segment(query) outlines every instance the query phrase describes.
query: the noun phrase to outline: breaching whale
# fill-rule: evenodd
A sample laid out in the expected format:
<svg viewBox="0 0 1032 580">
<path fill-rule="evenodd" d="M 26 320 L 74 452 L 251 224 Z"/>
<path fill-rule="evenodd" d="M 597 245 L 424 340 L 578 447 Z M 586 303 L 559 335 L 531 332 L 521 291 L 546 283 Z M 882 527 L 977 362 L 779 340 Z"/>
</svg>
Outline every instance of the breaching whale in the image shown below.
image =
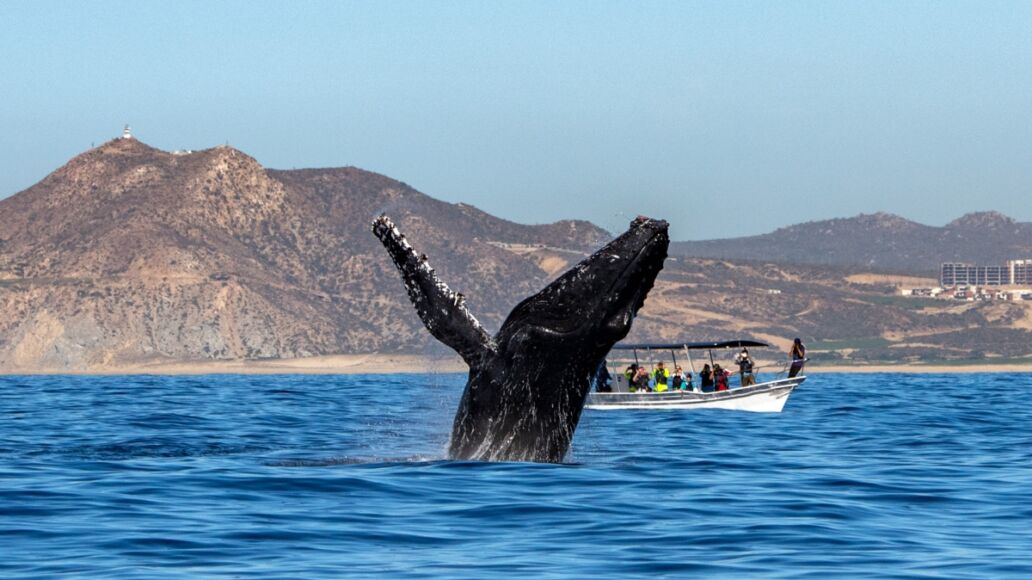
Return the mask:
<svg viewBox="0 0 1032 580">
<path fill-rule="evenodd" d="M 666 258 L 669 242 L 667 222 L 638 216 L 624 233 L 550 283 L 546 288 L 520 302 L 511 312 L 496 335 L 492 338 L 466 307 L 464 297 L 440 281 L 424 254 L 418 254 L 386 214 L 372 221 L 372 231 L 381 240 L 401 274 L 411 300 L 427 330 L 441 342 L 455 350 L 469 366 L 469 376 L 453 425 L 449 449 L 449 458 L 467 460 L 560 462 L 567 453 L 595 372 L 612 346 L 627 335 Z"/>
</svg>

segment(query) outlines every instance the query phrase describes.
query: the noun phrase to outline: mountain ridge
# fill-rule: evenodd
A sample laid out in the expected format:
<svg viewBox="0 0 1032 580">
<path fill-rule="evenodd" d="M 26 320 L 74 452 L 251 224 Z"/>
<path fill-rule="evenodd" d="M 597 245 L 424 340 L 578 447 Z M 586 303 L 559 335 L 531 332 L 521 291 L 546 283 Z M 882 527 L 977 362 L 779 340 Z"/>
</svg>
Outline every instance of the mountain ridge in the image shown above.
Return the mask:
<svg viewBox="0 0 1032 580">
<path fill-rule="evenodd" d="M 879 272 L 936 275 L 941 262 L 973 262 L 985 264 L 1002 264 L 1005 260 L 1032 258 L 1032 222 L 1019 222 L 997 211 L 967 213 L 941 227 L 924 225 L 897 215 L 883 212 L 808 222 L 783 227 L 766 234 L 735 238 L 675 242 L 671 243 L 671 254 L 704 258 L 748 260 L 766 260 L 781 263 L 858 267 Z"/>
</svg>

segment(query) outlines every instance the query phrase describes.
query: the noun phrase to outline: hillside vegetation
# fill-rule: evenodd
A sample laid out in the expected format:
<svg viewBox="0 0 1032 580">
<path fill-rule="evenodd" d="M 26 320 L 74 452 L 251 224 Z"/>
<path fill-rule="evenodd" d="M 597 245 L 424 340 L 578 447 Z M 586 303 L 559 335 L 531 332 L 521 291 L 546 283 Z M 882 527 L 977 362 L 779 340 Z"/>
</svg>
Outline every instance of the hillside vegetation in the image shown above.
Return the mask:
<svg viewBox="0 0 1032 580">
<path fill-rule="evenodd" d="M 583 220 L 531 226 L 496 218 L 468 205 L 444 203 L 388 177 L 354 168 L 269 170 L 241 151 L 224 146 L 184 155 L 157 150 L 134 139 L 117 139 L 79 155 L 32 187 L 0 202 L 0 370 L 100 370 L 150 362 L 292 358 L 347 353 L 440 351 L 411 308 L 395 269 L 369 230 L 370 219 L 387 211 L 448 283 L 466 296 L 470 307 L 490 330 L 498 328 L 511 307 L 606 241 L 611 234 Z M 1032 314 L 1029 303 L 966 303 L 902 298 L 895 293 L 896 277 L 833 265 L 785 265 L 780 248 L 772 243 L 736 260 L 678 256 L 669 259 L 633 330 L 632 338 L 701 340 L 745 336 L 769 340 L 784 348 L 794 335 L 808 340 L 817 358 L 855 362 L 1021 357 L 1032 355 Z M 1027 225 L 1010 223 L 1005 227 L 1018 232 Z"/>
</svg>

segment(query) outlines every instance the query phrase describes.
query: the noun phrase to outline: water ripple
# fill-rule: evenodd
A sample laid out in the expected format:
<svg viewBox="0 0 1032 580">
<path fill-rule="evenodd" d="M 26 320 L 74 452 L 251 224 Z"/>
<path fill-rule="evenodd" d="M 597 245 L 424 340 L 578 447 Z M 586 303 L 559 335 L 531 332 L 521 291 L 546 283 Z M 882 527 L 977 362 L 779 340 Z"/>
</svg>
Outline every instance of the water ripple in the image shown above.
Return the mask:
<svg viewBox="0 0 1032 580">
<path fill-rule="evenodd" d="M 170 578 L 507 577 L 663 576 L 816 578 L 827 577 L 922 577 L 1025 578 L 1032 575 L 1032 408 L 1026 405 L 1032 374 L 979 376 L 947 375 L 831 375 L 811 377 L 779 416 L 717 411 L 585 413 L 568 464 L 560 465 L 444 461 L 443 456 L 464 377 L 439 374 L 420 380 L 390 376 L 312 377 L 0 377 L 0 534 L 4 552 L 0 572 L 3 578 L 76 577 Z"/>
</svg>

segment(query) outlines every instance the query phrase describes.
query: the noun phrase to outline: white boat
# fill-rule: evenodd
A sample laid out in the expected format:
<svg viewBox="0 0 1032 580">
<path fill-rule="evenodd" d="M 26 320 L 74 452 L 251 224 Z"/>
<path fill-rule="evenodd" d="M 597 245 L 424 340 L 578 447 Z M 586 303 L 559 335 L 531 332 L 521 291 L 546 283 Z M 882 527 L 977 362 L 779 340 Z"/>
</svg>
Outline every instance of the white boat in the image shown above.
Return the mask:
<svg viewBox="0 0 1032 580">
<path fill-rule="evenodd" d="M 769 376 L 769 380 L 748 385 L 730 384 L 728 390 L 704 392 L 699 391 L 697 378 L 695 384 L 696 390 L 669 390 L 662 392 L 631 392 L 628 380 L 620 370 L 621 360 L 611 355 L 606 364 L 617 371 L 609 374 L 615 379 L 606 386 L 609 390 L 605 392 L 594 390 L 589 395 L 584 407 L 597 410 L 644 409 L 719 409 L 777 413 L 782 411 L 791 393 L 807 379 L 801 374 L 793 377 Z M 620 344 L 614 347 L 614 351 L 633 351 L 635 366 L 655 366 L 657 354 L 669 350 L 673 365 L 677 366 L 677 351 L 683 352 L 692 374 L 698 377 L 694 370 L 694 362 L 691 356 L 692 351 L 708 351 L 711 364 L 713 360 L 712 350 L 754 347 L 769 347 L 770 345 L 758 341 L 734 340 L 729 341 L 701 343 L 653 344 Z M 731 383 L 741 382 L 736 376 L 731 376 Z M 782 363 L 780 376 L 789 366 Z M 760 381 L 761 374 L 757 371 L 754 376 Z"/>
</svg>

